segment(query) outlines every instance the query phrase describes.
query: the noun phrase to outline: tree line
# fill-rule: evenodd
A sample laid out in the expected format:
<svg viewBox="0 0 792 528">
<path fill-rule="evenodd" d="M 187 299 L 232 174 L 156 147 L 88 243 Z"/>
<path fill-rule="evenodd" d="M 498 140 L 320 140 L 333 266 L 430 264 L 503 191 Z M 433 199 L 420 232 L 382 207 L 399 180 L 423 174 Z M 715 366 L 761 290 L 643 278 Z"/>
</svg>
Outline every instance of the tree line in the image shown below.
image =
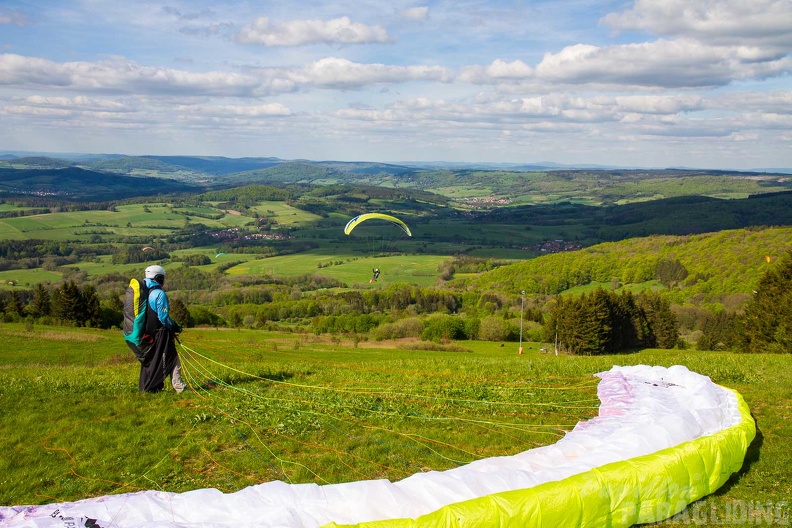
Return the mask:
<svg viewBox="0 0 792 528">
<path fill-rule="evenodd" d="M 436 288 L 399 283 L 372 290 L 334 290 L 345 285 L 336 280 L 314 274 L 286 278 L 266 276 L 228 277 L 219 272 L 208 273 L 190 266 L 169 269 L 168 280 L 172 316 L 185 327 L 196 325 L 291 329 L 307 332 L 354 335 L 360 338 L 382 339 L 416 337 L 432 341 L 467 339 L 505 341 L 521 339 L 558 344 L 559 351 L 585 355 L 606 354 L 646 347 L 669 348 L 681 345 L 679 323 L 669 292 L 647 291 L 635 294 L 628 291 L 618 293 L 601 288 L 581 295 L 529 295 L 527 307 L 519 296 L 504 289 L 456 289 L 442 280 Z M 713 311 L 704 319 L 696 346 L 701 349 L 792 353 L 792 251 L 767 268 L 750 300 L 738 312 Z M 55 284 L 39 283 L 31 290 L 0 290 L 0 314 L 3 320 L 109 328 L 120 327 L 123 307 L 121 300 L 129 278 L 119 273 L 88 279 L 83 275 Z M 668 259 L 661 274 L 670 284 L 683 278 L 683 268 Z"/>
</svg>

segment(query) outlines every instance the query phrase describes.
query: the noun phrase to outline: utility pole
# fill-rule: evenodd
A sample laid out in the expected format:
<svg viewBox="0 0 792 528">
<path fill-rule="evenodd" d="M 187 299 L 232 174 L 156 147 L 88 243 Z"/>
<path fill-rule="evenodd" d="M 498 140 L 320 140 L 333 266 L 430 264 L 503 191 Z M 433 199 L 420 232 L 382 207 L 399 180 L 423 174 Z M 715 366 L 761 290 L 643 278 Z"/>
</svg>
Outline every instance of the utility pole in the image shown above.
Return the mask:
<svg viewBox="0 0 792 528">
<path fill-rule="evenodd" d="M 522 339 L 523 335 L 523 327 L 524 305 L 524 300 L 525 292 L 523 289 L 521 292 L 521 304 L 520 325 L 520 329 L 519 346 L 518 355 L 522 355 L 523 353 Z"/>
</svg>

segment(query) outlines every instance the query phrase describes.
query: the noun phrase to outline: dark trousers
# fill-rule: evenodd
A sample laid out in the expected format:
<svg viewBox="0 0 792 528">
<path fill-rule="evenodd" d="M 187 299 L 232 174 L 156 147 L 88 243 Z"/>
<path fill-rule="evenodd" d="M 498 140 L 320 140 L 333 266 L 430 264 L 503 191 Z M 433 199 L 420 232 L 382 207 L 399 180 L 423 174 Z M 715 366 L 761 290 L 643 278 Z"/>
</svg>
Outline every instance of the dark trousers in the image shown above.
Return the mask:
<svg viewBox="0 0 792 528">
<path fill-rule="evenodd" d="M 167 376 L 171 374 L 176 364 L 178 358 L 174 333 L 164 327 L 157 330 L 154 336 L 153 344 L 146 354 L 144 359 L 141 363 L 141 367 L 139 383 L 139 390 L 142 392 L 161 392 L 164 388 L 164 382 Z"/>
</svg>

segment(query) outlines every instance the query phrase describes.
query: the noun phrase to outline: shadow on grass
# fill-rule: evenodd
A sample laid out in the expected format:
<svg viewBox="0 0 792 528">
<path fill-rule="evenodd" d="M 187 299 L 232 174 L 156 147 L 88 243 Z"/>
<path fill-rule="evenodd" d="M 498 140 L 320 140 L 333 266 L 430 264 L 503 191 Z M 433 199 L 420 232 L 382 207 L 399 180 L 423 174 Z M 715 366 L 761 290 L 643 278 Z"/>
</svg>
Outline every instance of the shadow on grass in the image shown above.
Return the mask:
<svg viewBox="0 0 792 528">
<path fill-rule="evenodd" d="M 219 387 L 255 383 L 265 381 L 280 382 L 287 381 L 295 376 L 290 373 L 282 371 L 277 373 L 267 372 L 261 372 L 254 374 L 229 373 L 223 376 L 213 377 L 202 381 L 198 388 L 204 390 L 212 390 Z"/>
<path fill-rule="evenodd" d="M 742 477 L 750 470 L 753 464 L 759 461 L 761 453 L 761 448 L 764 441 L 764 437 L 753 414 L 751 415 L 756 425 L 756 436 L 747 449 L 742 467 L 738 471 L 731 475 L 725 484 L 712 494 L 714 496 L 721 496 L 729 492 L 732 487 L 739 482 Z"/>
</svg>

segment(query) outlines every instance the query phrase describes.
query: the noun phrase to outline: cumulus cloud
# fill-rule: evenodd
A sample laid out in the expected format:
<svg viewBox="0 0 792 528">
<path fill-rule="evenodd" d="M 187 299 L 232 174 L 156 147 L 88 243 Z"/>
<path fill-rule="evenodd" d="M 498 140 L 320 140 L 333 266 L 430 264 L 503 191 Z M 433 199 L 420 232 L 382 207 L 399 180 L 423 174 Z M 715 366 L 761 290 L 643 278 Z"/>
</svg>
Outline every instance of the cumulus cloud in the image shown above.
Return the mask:
<svg viewBox="0 0 792 528">
<path fill-rule="evenodd" d="M 789 0 L 719 0 L 715 2 L 708 0 L 636 0 L 631 8 L 622 12 L 609 14 L 601 21 L 617 30 L 643 30 L 657 35 L 687 37 L 721 45 L 740 45 L 748 43 L 779 46 L 788 51 L 792 48 L 792 5 Z"/>
<path fill-rule="evenodd" d="M 294 20 L 283 23 L 275 23 L 266 17 L 260 17 L 237 33 L 235 38 L 238 43 L 247 44 L 260 44 L 266 46 L 298 46 L 323 43 L 328 44 L 358 44 L 385 43 L 391 40 L 385 29 L 380 26 L 368 26 L 364 24 L 353 22 L 347 17 L 342 17 L 329 20 Z"/>
<path fill-rule="evenodd" d="M 345 59 L 332 57 L 316 61 L 298 70 L 288 73 L 289 78 L 299 84 L 341 88 L 353 88 L 378 83 L 400 83 L 412 80 L 425 80 L 445 82 L 450 80 L 451 73 L 444 68 L 436 66 L 398 66 L 379 64 L 366 64 L 356 63 Z"/>
<path fill-rule="evenodd" d="M 792 62 L 789 57 L 771 51 L 749 46 L 713 47 L 692 39 L 661 40 L 653 42 L 603 47 L 580 44 L 565 48 L 559 52 L 546 54 L 535 70 L 537 77 L 548 81 L 578 84 L 582 83 L 673 88 L 723 86 L 737 79 L 761 79 L 785 74 L 792 70 Z"/>
<path fill-rule="evenodd" d="M 401 15 L 406 18 L 414 20 L 424 20 L 428 18 L 429 12 L 429 6 L 419 6 L 405 9 L 401 11 Z"/>
<path fill-rule="evenodd" d="M 230 116 L 255 118 L 262 117 L 271 117 L 278 116 L 283 117 L 292 115 L 291 110 L 285 105 L 278 103 L 269 103 L 271 104 L 253 105 L 246 106 L 244 105 L 223 105 L 217 106 L 199 107 L 200 111 L 209 114 L 226 117 Z"/>
<path fill-rule="evenodd" d="M 716 98 L 712 98 L 710 105 L 714 108 L 755 113 L 771 114 L 781 114 L 792 115 L 792 91 L 770 91 L 766 92 L 741 92 L 722 94 Z"/>
<path fill-rule="evenodd" d="M 54 96 L 50 97 L 35 95 L 26 97 L 14 98 L 13 103 L 19 105 L 58 109 L 110 112 L 128 112 L 134 110 L 128 102 L 119 100 L 98 99 L 84 96 L 70 97 L 64 97 Z"/>
<path fill-rule="evenodd" d="M 500 59 L 497 59 L 487 66 L 468 66 L 463 68 L 460 73 L 460 79 L 469 82 L 476 84 L 486 84 L 503 80 L 518 80 L 530 78 L 533 73 L 533 69 L 522 61 L 518 60 L 507 62 Z"/>
<path fill-rule="evenodd" d="M 194 73 L 183 70 L 158 67 L 145 67 L 121 58 L 117 58 L 96 62 L 72 62 L 58 63 L 44 59 L 10 54 L 0 54 L 0 85 L 31 86 L 54 89 L 58 88 L 103 93 L 180 94 L 189 96 L 204 95 L 227 96 L 260 96 L 293 91 L 295 87 L 289 80 L 229 72 Z"/>
<path fill-rule="evenodd" d="M 58 63 L 44 59 L 8 54 L 0 54 L 0 85 L 106 93 L 161 95 L 181 94 L 187 96 L 246 97 L 270 96 L 315 88 L 357 89 L 376 84 L 394 84 L 413 81 L 448 82 L 453 78 L 450 70 L 436 66 L 400 66 L 358 63 L 339 58 L 325 58 L 296 69 L 272 68 L 249 69 L 245 73 L 227 72 L 210 72 L 196 73 L 178 69 L 142 66 L 122 58 L 117 58 L 94 62 L 72 62 Z"/>
<path fill-rule="evenodd" d="M 563 94 L 558 94 L 476 102 L 453 102 L 440 99 L 416 98 L 401 101 L 384 110 L 356 108 L 340 110 L 337 116 L 345 119 L 371 121 L 411 121 L 422 120 L 428 122 L 475 122 L 501 125 L 546 126 L 555 123 L 580 124 L 606 122 L 655 122 L 659 119 L 675 119 L 682 114 L 705 109 L 704 101 L 699 96 L 688 94 L 673 96 L 602 96 L 580 97 Z"/>
</svg>

